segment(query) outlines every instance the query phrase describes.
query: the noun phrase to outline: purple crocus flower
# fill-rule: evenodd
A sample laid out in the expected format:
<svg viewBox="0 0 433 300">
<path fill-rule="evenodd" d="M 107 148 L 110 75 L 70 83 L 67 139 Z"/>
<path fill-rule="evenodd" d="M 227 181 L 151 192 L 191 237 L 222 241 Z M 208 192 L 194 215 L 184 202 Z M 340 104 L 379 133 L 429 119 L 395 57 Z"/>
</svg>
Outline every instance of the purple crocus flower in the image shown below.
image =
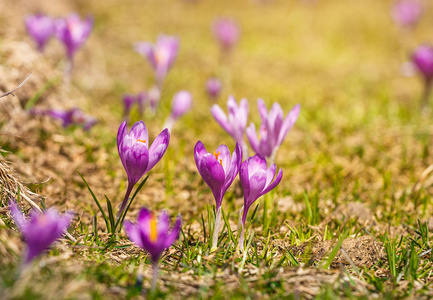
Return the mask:
<svg viewBox="0 0 433 300">
<path fill-rule="evenodd" d="M 154 274 L 152 284 L 152 290 L 155 289 L 158 272 L 158 265 L 159 259 L 163 251 L 171 246 L 174 241 L 178 239 L 181 228 L 181 217 L 178 216 L 172 229 L 170 231 L 169 217 L 166 211 L 162 211 L 158 220 L 155 217 L 150 211 L 143 207 L 138 214 L 137 224 L 125 221 L 124 226 L 126 232 L 130 240 L 138 246 L 147 251 L 151 256 L 154 270 Z"/>
<path fill-rule="evenodd" d="M 34 258 L 40 254 L 62 235 L 63 232 L 68 228 L 73 217 L 72 213 L 66 213 L 62 217 L 55 208 L 51 208 L 43 213 L 32 211 L 30 215 L 30 219 L 26 220 L 23 214 L 14 200 L 10 200 L 10 210 L 13 218 L 24 238 L 27 244 L 27 248 L 24 259 L 24 264 L 31 262 Z"/>
<path fill-rule="evenodd" d="M 82 46 L 89 36 L 92 30 L 94 21 L 92 16 L 88 16 L 83 22 L 78 14 L 72 13 L 67 18 L 61 19 L 56 20 L 56 36 L 65 46 L 68 59 L 72 61 L 74 55 L 77 50 Z"/>
<path fill-rule="evenodd" d="M 258 198 L 274 189 L 280 182 L 283 174 L 281 168 L 276 176 L 277 165 L 273 164 L 267 169 L 267 162 L 263 155 L 259 154 L 256 154 L 243 162 L 240 168 L 239 173 L 240 180 L 244 193 L 244 202 L 242 218 L 240 221 L 242 228 L 239 244 L 241 250 L 243 250 L 243 241 L 245 224 L 248 211 L 251 206 Z"/>
<path fill-rule="evenodd" d="M 212 78 L 208 80 L 206 84 L 206 89 L 208 94 L 211 99 L 217 99 L 221 92 L 222 85 L 221 81 L 217 78 Z"/>
<path fill-rule="evenodd" d="M 256 132 L 255 126 L 253 123 L 246 129 L 246 133 L 251 145 L 251 146 L 256 153 L 260 153 L 266 157 L 271 158 L 271 161 L 273 161 L 277 150 L 284 140 L 287 134 L 293 126 L 297 119 L 300 112 L 300 104 L 295 105 L 285 118 L 282 108 L 278 103 L 275 102 L 268 113 L 265 103 L 262 99 L 258 99 L 258 107 L 262 122 L 258 136 Z"/>
<path fill-rule="evenodd" d="M 217 247 L 218 232 L 221 219 L 221 205 L 223 197 L 225 193 L 232 183 L 236 176 L 240 167 L 242 160 L 242 150 L 239 144 L 237 142 L 236 145 L 235 150 L 231 156 L 227 145 L 221 145 L 212 153 L 208 153 L 205 147 L 201 141 L 198 141 L 196 145 L 195 144 L 194 154 L 196 165 L 199 172 L 203 179 L 210 188 L 214 196 L 216 203 L 216 212 L 213 241 L 213 248 Z"/>
<path fill-rule="evenodd" d="M 395 3 L 392 8 L 391 15 L 394 21 L 399 25 L 403 27 L 412 27 L 416 25 L 420 18 L 422 14 L 422 10 L 423 10 L 421 2 L 416 0 L 403 0 Z"/>
<path fill-rule="evenodd" d="M 36 42 L 38 50 L 42 52 L 46 44 L 54 33 L 55 29 L 55 24 L 54 20 L 50 17 L 39 13 L 35 15 L 30 15 L 25 18 L 25 22 L 26 28 L 29 34 L 33 39 Z"/>
<path fill-rule="evenodd" d="M 73 108 L 68 110 L 54 109 L 45 109 L 47 110 L 40 109 L 32 109 L 31 112 L 34 115 L 47 115 L 53 118 L 58 119 L 62 121 L 62 127 L 66 128 L 72 125 L 77 125 L 82 126 L 84 130 L 88 131 L 98 122 L 96 118 L 92 116 L 88 115 L 84 113 L 78 108 Z"/>
<path fill-rule="evenodd" d="M 152 66 L 155 72 L 155 77 L 157 85 L 161 88 L 164 80 L 169 70 L 173 64 L 176 58 L 179 48 L 179 39 L 176 37 L 163 35 L 159 35 L 155 44 L 152 44 L 148 42 L 138 42 L 134 45 L 136 52 L 143 56 L 147 58 Z"/>
<path fill-rule="evenodd" d="M 172 101 L 172 106 L 171 113 L 166 122 L 165 123 L 164 127 L 169 129 L 171 132 L 172 126 L 173 126 L 175 121 L 190 110 L 192 105 L 192 96 L 188 91 L 182 90 L 175 94 Z"/>
<path fill-rule="evenodd" d="M 216 39 L 218 40 L 222 49 L 227 52 L 231 50 L 238 40 L 240 33 L 239 27 L 236 22 L 228 18 L 218 18 L 214 20 L 212 26 L 212 30 Z"/>
<path fill-rule="evenodd" d="M 127 127 L 127 123 L 124 121 L 119 128 L 117 138 L 117 145 L 119 155 L 128 177 L 128 187 L 123 202 L 122 202 L 117 216 L 120 217 L 126 207 L 131 192 L 133 187 L 143 175 L 152 169 L 157 164 L 164 154 L 169 144 L 170 134 L 168 130 L 164 129 L 156 138 L 150 147 L 147 128 L 143 121 L 136 122 L 132 127 L 128 134 Z"/>
<path fill-rule="evenodd" d="M 413 63 L 422 75 L 424 80 L 424 93 L 422 101 L 421 108 L 424 109 L 427 107 L 428 102 L 431 91 L 433 79 L 433 47 L 429 45 L 422 45 L 416 48 L 412 56 L 412 61 Z"/>
<path fill-rule="evenodd" d="M 212 106 L 211 111 L 212 114 L 215 119 L 226 132 L 231 135 L 236 142 L 242 145 L 243 152 L 246 157 L 248 149 L 246 144 L 244 140 L 244 135 L 247 123 L 249 109 L 247 100 L 245 98 L 240 101 L 238 106 L 234 97 L 230 95 L 227 102 L 228 114 L 228 118 L 219 105 L 215 104 Z"/>
</svg>

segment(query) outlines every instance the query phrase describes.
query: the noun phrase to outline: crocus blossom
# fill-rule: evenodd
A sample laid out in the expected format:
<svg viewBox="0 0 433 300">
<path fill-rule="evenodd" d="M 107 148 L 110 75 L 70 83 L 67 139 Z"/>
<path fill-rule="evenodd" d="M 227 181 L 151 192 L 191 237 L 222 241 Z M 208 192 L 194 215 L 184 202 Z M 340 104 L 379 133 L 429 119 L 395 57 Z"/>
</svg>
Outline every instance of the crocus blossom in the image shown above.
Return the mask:
<svg viewBox="0 0 433 300">
<path fill-rule="evenodd" d="M 190 110 L 192 105 L 192 94 L 187 91 L 183 90 L 181 91 L 176 93 L 173 98 L 172 103 L 171 113 L 166 122 L 165 123 L 164 127 L 169 129 L 170 131 L 175 121 Z"/>
<path fill-rule="evenodd" d="M 122 214 L 128 202 L 129 196 L 133 187 L 143 175 L 149 171 L 158 163 L 165 153 L 169 143 L 170 135 L 169 131 L 165 129 L 157 136 L 151 146 L 149 141 L 147 128 L 143 121 L 136 122 L 132 127 L 128 133 L 126 120 L 119 127 L 117 138 L 117 145 L 119 155 L 128 177 L 128 187 L 125 196 L 118 213 L 118 218 Z"/>
<path fill-rule="evenodd" d="M 431 91 L 433 79 L 433 47 L 429 45 L 422 45 L 417 48 L 412 55 L 412 62 L 416 67 L 423 77 L 424 81 L 424 92 L 423 99 L 421 104 L 423 109 L 427 106 L 429 98 Z"/>
<path fill-rule="evenodd" d="M 228 18 L 221 17 L 214 20 L 212 26 L 212 30 L 215 37 L 220 44 L 221 48 L 225 51 L 230 51 L 239 39 L 240 31 L 239 27 L 236 22 Z"/>
<path fill-rule="evenodd" d="M 33 109 L 29 112 L 34 115 L 47 115 L 53 118 L 57 119 L 61 121 L 64 128 L 74 125 L 82 126 L 85 131 L 89 130 L 99 121 L 94 117 L 86 114 L 80 109 L 75 107 L 67 110 L 57 109 Z"/>
<path fill-rule="evenodd" d="M 267 169 L 267 162 L 264 156 L 260 154 L 256 154 L 243 162 L 239 171 L 239 175 L 244 194 L 244 202 L 242 218 L 240 221 L 242 228 L 239 244 L 242 251 L 243 245 L 244 230 L 248 211 L 251 206 L 258 198 L 274 189 L 280 182 L 283 174 L 281 168 L 276 175 L 277 166 L 273 164 Z"/>
<path fill-rule="evenodd" d="M 217 78 L 212 78 L 208 80 L 206 84 L 206 90 L 208 94 L 211 99 L 217 99 L 221 92 L 222 85 L 221 81 Z"/>
<path fill-rule="evenodd" d="M 300 112 L 300 104 L 295 105 L 285 118 L 281 106 L 277 103 L 273 104 L 269 112 L 268 112 L 265 104 L 262 99 L 258 99 L 258 107 L 262 123 L 260 127 L 259 136 L 257 135 L 255 126 L 253 122 L 246 130 L 246 133 L 252 148 L 257 153 L 261 153 L 264 157 L 269 157 L 273 160 L 277 150 L 284 140 L 287 134 L 293 126 L 297 119 Z"/>
<path fill-rule="evenodd" d="M 25 22 L 26 28 L 29 34 L 33 39 L 36 42 L 38 50 L 42 52 L 44 49 L 46 44 L 53 35 L 55 31 L 55 24 L 54 20 L 50 17 L 46 15 L 40 13 L 35 15 L 30 15 L 25 18 Z"/>
<path fill-rule="evenodd" d="M 247 123 L 249 109 L 247 99 L 242 99 L 237 105 L 235 98 L 231 95 L 227 101 L 228 117 L 224 112 L 219 105 L 215 104 L 212 106 L 211 111 L 212 114 L 215 119 L 226 132 L 232 136 L 234 140 L 242 146 L 243 151 L 244 155 L 247 155 L 248 148 L 244 140 L 244 135 Z"/>
<path fill-rule="evenodd" d="M 159 35 L 155 44 L 147 42 L 139 42 L 135 43 L 134 47 L 136 51 L 141 55 L 147 58 L 153 68 L 155 72 L 155 77 L 157 85 L 161 88 L 163 82 L 169 70 L 173 64 L 177 56 L 179 48 L 179 39 L 173 36 Z"/>
<path fill-rule="evenodd" d="M 168 248 L 178 239 L 181 226 L 181 217 L 178 216 L 172 229 L 170 231 L 169 217 L 166 211 L 162 211 L 158 219 L 148 210 L 146 208 L 142 208 L 139 213 L 137 219 L 137 223 L 135 224 L 125 220 L 124 227 L 129 239 L 138 246 L 147 251 L 150 255 L 152 260 L 154 271 L 154 275 L 152 285 L 152 290 L 154 290 L 158 273 L 158 265 L 159 259 L 163 251 Z"/>
<path fill-rule="evenodd" d="M 423 10 L 421 1 L 415 0 L 403 0 L 395 3 L 392 8 L 391 15 L 395 23 L 403 27 L 412 27 L 416 25 L 420 18 Z"/>
<path fill-rule="evenodd" d="M 92 30 L 94 21 L 92 16 L 88 16 L 83 22 L 77 14 L 73 13 L 68 16 L 68 17 L 56 20 L 56 36 L 65 46 L 68 59 L 72 61 L 74 55 L 78 49 L 82 46 L 89 36 Z"/>
<path fill-rule="evenodd" d="M 236 176 L 240 167 L 242 160 L 242 150 L 239 144 L 237 142 L 236 145 L 235 150 L 231 156 L 227 145 L 220 145 L 213 153 L 209 153 L 201 141 L 198 141 L 194 150 L 194 156 L 197 168 L 203 179 L 210 188 L 214 196 L 216 203 L 216 210 L 217 212 L 215 220 L 213 243 L 213 247 L 216 247 L 217 243 L 218 233 L 221 217 L 221 204 L 225 193 L 232 183 Z"/>
<path fill-rule="evenodd" d="M 11 200 L 10 203 L 10 208 L 11 214 L 15 222 L 24 238 L 27 245 L 27 249 L 24 258 L 24 264 L 31 262 L 34 258 L 40 254 L 62 235 L 63 232 L 68 228 L 73 217 L 72 213 L 67 213 L 63 215 L 59 214 L 55 208 L 51 208 L 42 213 L 34 211 L 31 212 L 29 221 L 26 219 L 15 201 Z"/>
</svg>

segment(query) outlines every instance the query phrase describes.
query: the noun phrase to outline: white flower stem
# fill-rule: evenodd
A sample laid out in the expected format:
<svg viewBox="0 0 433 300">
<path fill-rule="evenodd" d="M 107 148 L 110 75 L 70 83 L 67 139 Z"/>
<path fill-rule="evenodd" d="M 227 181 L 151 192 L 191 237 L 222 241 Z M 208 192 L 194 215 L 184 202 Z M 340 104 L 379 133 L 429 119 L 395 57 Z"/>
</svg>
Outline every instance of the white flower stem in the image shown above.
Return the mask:
<svg viewBox="0 0 433 300">
<path fill-rule="evenodd" d="M 221 205 L 218 209 L 215 217 L 214 228 L 212 243 L 212 247 L 211 250 L 212 252 L 216 250 L 217 248 L 218 239 L 220 226 L 221 224 Z"/>
<path fill-rule="evenodd" d="M 153 275 L 151 289 L 151 294 L 154 294 L 156 289 L 156 285 L 158 278 L 159 273 L 159 269 L 158 262 L 154 263 L 153 264 Z"/>
<path fill-rule="evenodd" d="M 239 250 L 243 251 L 244 249 L 244 229 L 243 222 L 242 217 L 243 219 L 243 213 L 244 207 L 243 205 L 239 213 L 238 231 L 240 231 L 240 234 L 239 238 L 238 245 Z"/>
</svg>

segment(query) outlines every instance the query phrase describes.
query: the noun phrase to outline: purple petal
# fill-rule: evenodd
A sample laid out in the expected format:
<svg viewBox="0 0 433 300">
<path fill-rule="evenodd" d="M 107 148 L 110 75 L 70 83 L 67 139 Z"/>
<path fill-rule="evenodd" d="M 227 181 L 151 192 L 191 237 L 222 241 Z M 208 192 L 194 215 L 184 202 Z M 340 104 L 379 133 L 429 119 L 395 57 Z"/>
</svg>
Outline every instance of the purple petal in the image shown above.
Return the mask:
<svg viewBox="0 0 433 300">
<path fill-rule="evenodd" d="M 173 243 L 174 241 L 178 239 L 181 227 L 181 216 L 179 215 L 176 219 L 175 223 L 170 233 L 168 233 L 164 241 L 164 248 L 166 248 L 170 247 Z"/>
<path fill-rule="evenodd" d="M 256 153 L 260 153 L 260 142 L 257 135 L 256 130 L 254 123 L 251 123 L 249 127 L 246 130 L 246 134 L 251 146 Z"/>
<path fill-rule="evenodd" d="M 142 242 L 141 235 L 139 229 L 137 225 L 131 222 L 125 220 L 124 225 L 123 225 L 129 239 L 130 240 L 138 246 L 142 248 L 144 248 L 144 246 Z"/>
<path fill-rule="evenodd" d="M 214 104 L 211 109 L 211 112 L 214 118 L 226 132 L 232 135 L 233 133 L 231 126 L 228 120 L 226 115 L 219 105 L 215 104 Z"/>
<path fill-rule="evenodd" d="M 147 145 L 149 145 L 148 134 L 148 132 L 146 126 L 144 122 L 140 120 L 133 125 L 129 132 L 129 135 L 132 139 L 137 140 L 144 140 Z"/>
<path fill-rule="evenodd" d="M 16 224 L 21 231 L 25 226 L 26 224 L 26 221 L 23 214 L 15 200 L 16 199 L 11 199 L 9 202 L 10 207 L 10 211 L 13 218 Z"/>
<path fill-rule="evenodd" d="M 210 188 L 213 193 L 218 207 L 222 200 L 223 194 L 222 196 L 222 191 L 224 184 L 225 180 L 225 176 L 223 168 L 217 160 L 213 154 L 208 153 L 203 156 L 200 161 L 198 170 L 201 175 L 203 179 Z"/>
<path fill-rule="evenodd" d="M 260 170 L 262 170 L 266 171 L 267 169 L 267 163 L 265 158 L 259 153 L 255 155 L 249 160 L 248 166 L 248 170 L 249 178 L 254 175 L 254 174 Z"/>
<path fill-rule="evenodd" d="M 266 184 L 266 171 L 264 170 L 259 170 L 253 174 L 250 178 L 249 180 L 249 184 L 250 190 L 248 195 L 244 204 L 245 207 L 250 207 L 252 203 L 256 201 L 261 195 L 261 193 L 264 189 Z"/>
<path fill-rule="evenodd" d="M 196 165 L 199 170 L 199 167 L 200 161 L 203 156 L 208 153 L 204 145 L 201 141 L 198 141 L 195 146 L 194 151 L 194 156 Z"/>
<path fill-rule="evenodd" d="M 235 178 L 238 173 L 240 166 L 242 162 L 242 149 L 239 143 L 236 143 L 235 150 L 232 155 L 230 165 L 230 169 L 226 174 L 226 178 L 225 189 L 227 190 Z"/>
<path fill-rule="evenodd" d="M 231 165 L 231 154 L 227 146 L 225 145 L 220 145 L 216 150 L 215 152 L 218 154 L 219 152 L 218 161 L 218 162 L 222 163 L 222 165 L 224 172 L 226 178 Z"/>
<path fill-rule="evenodd" d="M 164 129 L 155 139 L 149 149 L 149 164 L 148 164 L 146 172 L 150 170 L 158 163 L 165 153 L 169 143 L 170 138 L 170 134 L 168 130 L 169 129 Z"/>
<path fill-rule="evenodd" d="M 281 145 L 284 140 L 285 137 L 291 128 L 292 128 L 296 121 L 299 115 L 300 111 L 300 106 L 301 105 L 297 104 L 292 109 L 285 118 L 280 130 L 277 142 L 277 146 Z"/>
<path fill-rule="evenodd" d="M 280 169 L 276 177 L 273 182 L 262 191 L 261 195 L 263 195 L 274 189 L 280 182 L 282 178 L 283 173 L 281 169 Z"/>
<path fill-rule="evenodd" d="M 257 102 L 259 112 L 262 122 L 265 123 L 267 122 L 268 115 L 267 108 L 265 104 L 263 99 L 259 98 Z"/>
</svg>

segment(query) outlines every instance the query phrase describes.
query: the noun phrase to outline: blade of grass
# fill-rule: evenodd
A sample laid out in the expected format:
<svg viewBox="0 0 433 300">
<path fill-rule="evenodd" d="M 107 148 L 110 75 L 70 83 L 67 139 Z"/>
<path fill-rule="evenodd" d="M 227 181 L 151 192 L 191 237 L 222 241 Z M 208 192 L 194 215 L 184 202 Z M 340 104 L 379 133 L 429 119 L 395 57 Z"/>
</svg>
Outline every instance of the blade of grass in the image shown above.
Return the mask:
<svg viewBox="0 0 433 300">
<path fill-rule="evenodd" d="M 93 198 L 103 216 L 104 220 L 105 221 L 107 230 L 109 231 L 109 227 L 110 228 L 108 219 L 100 204 L 95 195 L 91 189 L 87 182 L 84 178 L 80 172 L 78 172 L 78 173 L 87 187 Z"/>
</svg>

